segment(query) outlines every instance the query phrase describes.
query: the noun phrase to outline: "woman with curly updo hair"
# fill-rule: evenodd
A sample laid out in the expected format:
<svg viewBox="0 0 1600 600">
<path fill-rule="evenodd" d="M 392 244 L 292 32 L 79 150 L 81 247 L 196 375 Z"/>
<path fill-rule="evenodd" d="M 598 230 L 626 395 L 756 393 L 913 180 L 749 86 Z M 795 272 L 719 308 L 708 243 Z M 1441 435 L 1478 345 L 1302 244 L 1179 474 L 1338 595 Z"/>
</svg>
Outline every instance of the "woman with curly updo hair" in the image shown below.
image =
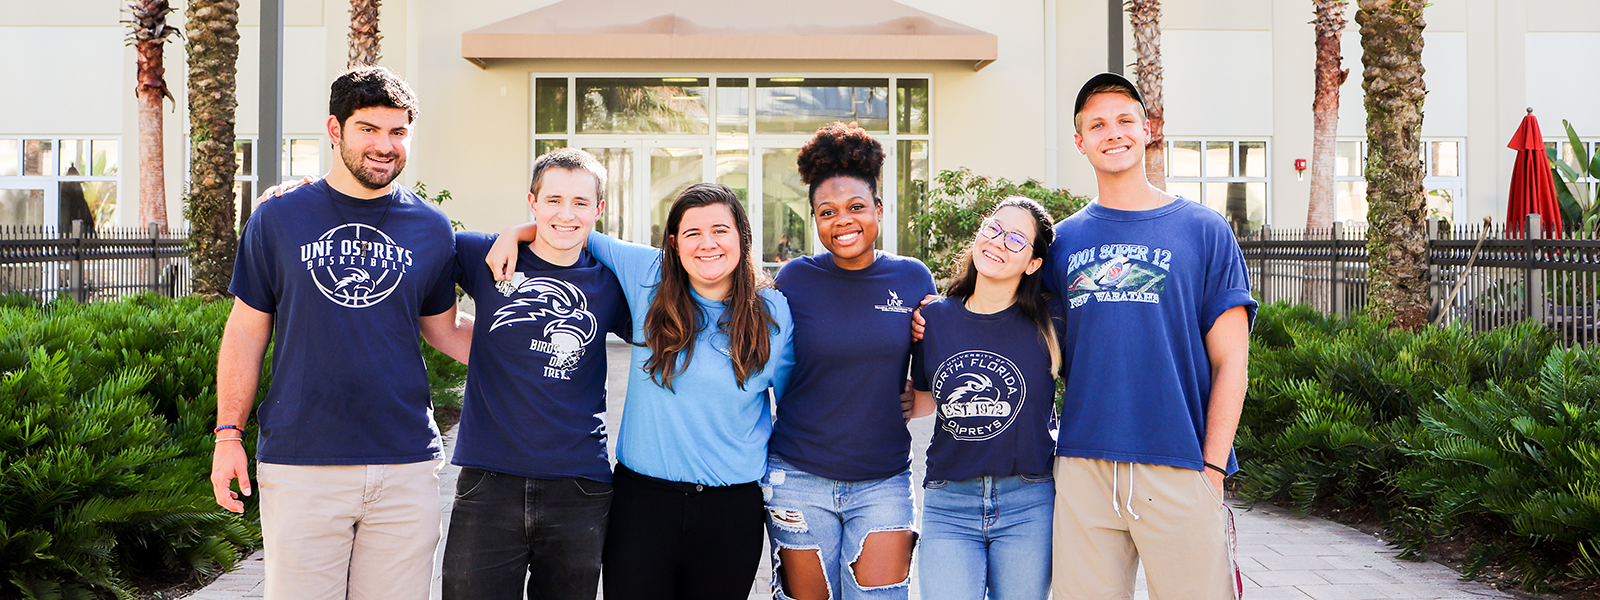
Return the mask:
<svg viewBox="0 0 1600 600">
<path fill-rule="evenodd" d="M 820 129 L 798 156 L 798 171 L 807 185 L 817 233 L 826 252 L 789 260 L 776 277 L 779 288 L 787 296 L 794 323 L 794 366 L 785 398 L 778 404 L 766 477 L 768 528 L 774 552 L 775 597 L 802 600 L 869 598 L 907 598 L 911 557 L 916 538 L 910 468 L 910 438 L 900 404 L 910 361 L 912 312 L 922 298 L 936 290 L 930 272 L 920 261 L 875 250 L 884 211 L 877 191 L 885 154 L 881 145 L 857 125 L 836 123 Z"/>
</svg>

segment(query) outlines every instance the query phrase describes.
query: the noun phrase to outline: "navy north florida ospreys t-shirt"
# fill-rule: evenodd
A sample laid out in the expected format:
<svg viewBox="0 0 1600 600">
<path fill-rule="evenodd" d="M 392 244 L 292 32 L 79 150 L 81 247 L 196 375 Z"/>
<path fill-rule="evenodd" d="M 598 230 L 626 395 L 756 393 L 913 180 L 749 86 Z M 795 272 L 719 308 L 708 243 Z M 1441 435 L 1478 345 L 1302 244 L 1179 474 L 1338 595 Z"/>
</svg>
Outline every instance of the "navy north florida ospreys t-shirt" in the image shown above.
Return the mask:
<svg viewBox="0 0 1600 600">
<path fill-rule="evenodd" d="M 443 213 L 403 187 L 374 200 L 359 200 L 334 191 L 324 180 L 293 190 L 260 206 L 252 215 L 241 238 L 230 292 L 254 309 L 273 314 L 272 383 L 256 414 L 260 429 L 257 459 L 266 463 L 297 465 L 403 464 L 441 458 L 439 433 L 433 420 L 428 381 L 419 345 L 419 317 L 441 314 L 455 304 L 454 286 L 448 275 L 454 251 L 451 226 Z"/>
<path fill-rule="evenodd" d="M 1240 248 L 1226 220 L 1215 211 L 1181 197 L 1167 205 L 1146 211 L 1121 211 L 1093 203 L 1056 226 L 1056 240 L 1049 249 L 1046 284 L 1066 308 L 1062 346 L 1065 389 L 1056 455 L 1162 465 L 1202 470 L 1206 412 L 1211 389 L 1210 364 L 1204 339 L 1219 316 L 1233 307 L 1247 306 L 1252 323 L 1257 303 L 1250 295 L 1248 277 Z M 1231 474 L 1238 467 L 1231 454 L 1226 467 Z"/>
<path fill-rule="evenodd" d="M 931 392 L 936 403 L 934 433 L 927 455 L 927 479 L 959 481 L 984 476 L 1003 477 L 1050 473 L 1054 442 L 1051 422 L 1054 411 L 1055 388 L 1047 346 L 1039 328 L 1025 317 L 1017 304 L 992 315 L 969 312 L 960 298 L 944 298 L 923 308 L 927 334 L 913 349 L 912 380 L 914 389 Z"/>
<path fill-rule="evenodd" d="M 917 259 L 879 253 L 868 268 L 852 271 L 838 267 L 830 253 L 790 260 L 777 275 L 777 285 L 787 298 L 794 320 L 794 365 L 787 393 L 777 407 L 777 416 L 769 446 L 771 451 L 805 472 L 835 480 L 856 481 L 882 479 L 903 472 L 910 464 L 910 438 L 899 404 L 909 361 L 911 313 L 925 296 L 936 290 L 929 270 Z"/>
<path fill-rule="evenodd" d="M 611 472 L 606 449 L 606 331 L 627 339 L 633 322 L 616 276 L 584 250 L 572 266 L 556 266 L 538 257 L 525 243 L 520 248 L 513 280 L 497 282 L 483 260 L 498 235 L 463 231 L 456 235 L 456 279 L 475 301 L 477 312 L 459 435 L 452 461 L 458 465 L 533 478 L 550 479 L 584 478 L 610 482 Z"/>
</svg>

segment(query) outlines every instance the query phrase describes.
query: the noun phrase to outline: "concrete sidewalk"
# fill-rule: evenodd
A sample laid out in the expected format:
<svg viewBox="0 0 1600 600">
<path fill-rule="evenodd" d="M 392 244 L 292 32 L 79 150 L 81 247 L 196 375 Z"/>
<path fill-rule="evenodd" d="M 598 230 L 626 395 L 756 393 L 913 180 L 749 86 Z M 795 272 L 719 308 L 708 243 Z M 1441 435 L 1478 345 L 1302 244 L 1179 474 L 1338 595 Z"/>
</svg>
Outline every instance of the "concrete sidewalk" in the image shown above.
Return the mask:
<svg viewBox="0 0 1600 600">
<path fill-rule="evenodd" d="M 1274 506 L 1259 506 L 1252 509 L 1236 509 L 1239 566 L 1245 577 L 1245 598 L 1252 600 L 1338 600 L 1518 598 L 1480 583 L 1458 581 L 1457 572 L 1433 562 L 1416 563 L 1395 559 L 1396 552 L 1378 539 L 1342 525 L 1315 518 L 1297 518 Z M 262 597 L 263 561 L 258 551 L 234 570 L 188 598 L 196 600 L 242 600 Z M 607 420 L 611 432 L 620 424 L 629 347 L 614 340 L 608 345 L 609 387 L 612 399 Z M 924 452 L 932 433 L 932 419 L 920 419 L 910 424 L 914 441 L 913 477 L 918 484 L 923 477 Z M 441 475 L 440 496 L 446 528 L 459 468 L 447 464 Z M 765 560 L 752 587 L 750 599 L 769 598 L 770 562 Z M 440 599 L 439 560 L 443 551 L 442 543 L 435 560 L 431 599 Z M 446 435 L 446 456 L 453 450 L 454 431 Z M 1136 600 L 1147 600 L 1141 575 Z M 919 598 L 913 579 L 911 598 Z M 921 485 L 914 489 L 921 505 Z"/>
</svg>

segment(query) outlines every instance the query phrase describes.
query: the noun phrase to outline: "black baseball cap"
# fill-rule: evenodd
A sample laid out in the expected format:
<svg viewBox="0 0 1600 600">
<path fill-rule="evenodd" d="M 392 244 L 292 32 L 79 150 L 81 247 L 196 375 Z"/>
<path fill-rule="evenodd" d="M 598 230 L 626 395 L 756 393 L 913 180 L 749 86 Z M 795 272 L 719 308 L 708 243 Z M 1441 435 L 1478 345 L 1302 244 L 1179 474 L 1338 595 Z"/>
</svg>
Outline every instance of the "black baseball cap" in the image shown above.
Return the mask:
<svg viewBox="0 0 1600 600">
<path fill-rule="evenodd" d="M 1113 86 L 1125 89 L 1129 95 L 1143 106 L 1143 100 L 1136 86 L 1129 80 L 1120 74 L 1109 72 L 1104 72 L 1092 77 L 1082 86 L 1077 94 L 1074 107 L 1074 120 L 1080 114 L 1091 91 L 1104 86 Z"/>
</svg>

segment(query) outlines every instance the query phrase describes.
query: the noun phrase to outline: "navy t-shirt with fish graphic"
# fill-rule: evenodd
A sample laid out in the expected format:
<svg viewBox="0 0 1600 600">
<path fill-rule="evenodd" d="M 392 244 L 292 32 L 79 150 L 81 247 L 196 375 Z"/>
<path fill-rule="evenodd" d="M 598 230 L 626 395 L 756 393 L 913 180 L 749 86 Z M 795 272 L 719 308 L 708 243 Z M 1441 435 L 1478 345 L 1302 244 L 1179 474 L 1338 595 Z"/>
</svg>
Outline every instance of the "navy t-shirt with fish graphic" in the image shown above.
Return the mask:
<svg viewBox="0 0 1600 600">
<path fill-rule="evenodd" d="M 1217 318 L 1231 308 L 1245 306 L 1253 323 L 1257 302 L 1251 297 L 1245 261 L 1227 221 L 1214 210 L 1182 197 L 1166 205 L 1142 212 L 1109 209 L 1096 202 L 1059 223 L 1048 255 L 1046 284 L 1061 305 L 1066 325 L 1062 331 L 1063 374 L 1066 380 L 1056 455 L 1162 465 L 1202 470 L 1205 421 L 1211 387 L 1211 369 L 1204 338 Z M 1231 454 L 1226 468 L 1231 474 L 1238 466 Z"/>
<path fill-rule="evenodd" d="M 585 250 L 572 266 L 558 266 L 541 259 L 525 244 L 520 245 L 516 269 L 510 281 L 496 281 L 483 259 L 499 235 L 462 231 L 456 234 L 455 279 L 475 301 L 476 317 L 459 433 L 452 462 L 457 465 L 540 479 L 585 479 L 612 481 L 606 446 L 606 332 L 612 332 L 627 341 L 632 329 L 631 315 L 616 276 Z"/>
<path fill-rule="evenodd" d="M 924 339 L 913 345 L 911 370 L 913 389 L 932 392 L 936 404 L 934 433 L 927 454 L 927 479 L 955 481 L 985 476 L 1001 477 L 1051 473 L 1054 385 L 1049 354 L 1039 328 L 1022 314 L 1018 304 L 991 315 L 969 312 L 961 298 L 943 298 L 921 309 L 927 325 Z"/>
</svg>

